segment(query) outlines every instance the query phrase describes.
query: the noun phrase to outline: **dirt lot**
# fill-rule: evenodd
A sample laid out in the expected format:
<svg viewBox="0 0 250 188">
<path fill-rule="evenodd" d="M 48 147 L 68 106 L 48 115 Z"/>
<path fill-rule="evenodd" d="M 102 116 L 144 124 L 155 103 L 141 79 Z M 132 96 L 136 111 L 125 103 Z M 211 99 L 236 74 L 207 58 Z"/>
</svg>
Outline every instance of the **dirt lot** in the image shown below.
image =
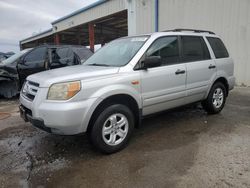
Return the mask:
<svg viewBox="0 0 250 188">
<path fill-rule="evenodd" d="M 19 117 L 17 100 L 8 101 L 0 100 L 0 187 L 118 187 L 236 187 L 250 187 L 250 88 L 236 88 L 231 94 L 222 113 L 218 115 L 209 116 L 199 107 L 190 106 L 145 119 L 142 128 L 136 130 L 128 147 L 119 153 L 111 155 L 103 155 L 95 151 L 88 142 L 86 136 L 59 136 L 48 134 L 33 127 L 28 123 L 24 123 Z"/>
</svg>

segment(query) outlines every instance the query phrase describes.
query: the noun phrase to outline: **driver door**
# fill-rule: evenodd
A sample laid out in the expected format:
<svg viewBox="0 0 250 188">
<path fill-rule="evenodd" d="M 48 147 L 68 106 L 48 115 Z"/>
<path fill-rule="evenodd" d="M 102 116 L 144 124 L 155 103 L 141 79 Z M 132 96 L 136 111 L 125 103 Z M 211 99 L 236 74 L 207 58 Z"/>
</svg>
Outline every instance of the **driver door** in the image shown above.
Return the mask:
<svg viewBox="0 0 250 188">
<path fill-rule="evenodd" d="M 22 84 L 26 78 L 27 77 L 32 74 L 46 70 L 45 69 L 45 64 L 47 57 L 47 47 L 43 46 L 44 47 L 39 47 L 32 50 L 28 53 L 22 58 L 21 59 L 17 65 L 17 69 L 19 76 L 21 86 Z"/>
<path fill-rule="evenodd" d="M 156 56 L 161 56 L 161 66 L 145 69 L 147 70 L 140 70 L 141 80 L 141 87 L 143 106 L 143 115 L 146 115 L 164 110 L 182 105 L 186 94 L 186 65 L 180 61 L 180 57 L 179 40 L 177 36 L 167 36 L 156 39 L 146 52 L 145 57 Z"/>
</svg>

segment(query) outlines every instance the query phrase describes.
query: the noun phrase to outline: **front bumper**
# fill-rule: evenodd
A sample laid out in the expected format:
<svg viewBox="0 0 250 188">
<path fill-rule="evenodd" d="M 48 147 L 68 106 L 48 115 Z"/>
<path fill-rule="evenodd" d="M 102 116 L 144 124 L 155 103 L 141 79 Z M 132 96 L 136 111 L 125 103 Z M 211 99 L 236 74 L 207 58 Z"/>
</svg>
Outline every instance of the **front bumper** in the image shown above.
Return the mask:
<svg viewBox="0 0 250 188">
<path fill-rule="evenodd" d="M 33 118 L 32 115 L 28 109 L 21 105 L 19 107 L 20 115 L 24 120 L 25 122 L 29 122 L 34 126 L 49 133 L 53 132 L 51 130 L 51 128 L 47 127 L 44 125 L 44 121 L 42 120 Z"/>
<path fill-rule="evenodd" d="M 33 124 L 34 126 L 51 133 L 62 135 L 73 135 L 82 133 L 87 131 L 88 124 L 95 107 L 95 103 L 98 103 L 99 99 L 97 98 L 92 98 L 84 100 L 76 101 L 66 101 L 62 102 L 50 101 L 45 99 L 42 94 L 38 93 L 34 100 L 30 101 L 21 94 L 20 97 L 20 101 L 21 105 L 20 110 L 22 118 L 25 120 Z M 25 112 L 26 116 L 22 116 L 22 108 L 23 108 Z M 39 89 L 40 92 L 43 89 Z"/>
</svg>

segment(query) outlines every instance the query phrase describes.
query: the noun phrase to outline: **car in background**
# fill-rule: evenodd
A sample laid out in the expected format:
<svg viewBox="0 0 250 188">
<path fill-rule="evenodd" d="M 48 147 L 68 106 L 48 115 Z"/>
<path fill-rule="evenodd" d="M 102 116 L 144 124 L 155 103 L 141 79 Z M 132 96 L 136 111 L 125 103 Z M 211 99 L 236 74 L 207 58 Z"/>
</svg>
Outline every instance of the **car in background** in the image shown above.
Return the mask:
<svg viewBox="0 0 250 188">
<path fill-rule="evenodd" d="M 4 53 L 0 52 L 0 64 L 4 59 L 5 61 L 6 57 Z"/>
<path fill-rule="evenodd" d="M 14 55 L 16 53 L 12 52 L 8 52 L 6 53 L 0 52 L 0 63 L 6 59 Z"/>
<path fill-rule="evenodd" d="M 21 87 L 26 79 L 26 77 L 32 74 L 43 71 L 63 67 L 77 65 L 84 63 L 93 53 L 88 49 L 82 46 L 58 45 L 43 45 L 38 47 L 31 49 L 16 60 L 12 61 L 5 60 L 5 63 L 0 64 L 0 95 L 5 97 L 10 98 L 18 94 Z"/>
<path fill-rule="evenodd" d="M 0 95 L 6 97 L 11 98 L 9 97 L 14 96 L 18 94 L 18 84 L 19 80 L 17 70 L 17 63 L 22 56 L 29 52 L 33 48 L 29 48 L 21 51 L 10 57 L 2 61 L 0 65 Z"/>
</svg>

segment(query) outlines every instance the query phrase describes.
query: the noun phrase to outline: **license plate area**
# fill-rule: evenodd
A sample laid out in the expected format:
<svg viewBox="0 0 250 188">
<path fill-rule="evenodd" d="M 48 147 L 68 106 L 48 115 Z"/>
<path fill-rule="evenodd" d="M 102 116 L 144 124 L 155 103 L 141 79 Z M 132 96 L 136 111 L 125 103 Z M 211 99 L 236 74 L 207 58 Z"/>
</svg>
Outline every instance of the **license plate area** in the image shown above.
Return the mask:
<svg viewBox="0 0 250 188">
<path fill-rule="evenodd" d="M 25 107 L 19 106 L 20 116 L 25 122 L 28 122 L 27 113 L 25 109 L 23 108 Z"/>
</svg>

